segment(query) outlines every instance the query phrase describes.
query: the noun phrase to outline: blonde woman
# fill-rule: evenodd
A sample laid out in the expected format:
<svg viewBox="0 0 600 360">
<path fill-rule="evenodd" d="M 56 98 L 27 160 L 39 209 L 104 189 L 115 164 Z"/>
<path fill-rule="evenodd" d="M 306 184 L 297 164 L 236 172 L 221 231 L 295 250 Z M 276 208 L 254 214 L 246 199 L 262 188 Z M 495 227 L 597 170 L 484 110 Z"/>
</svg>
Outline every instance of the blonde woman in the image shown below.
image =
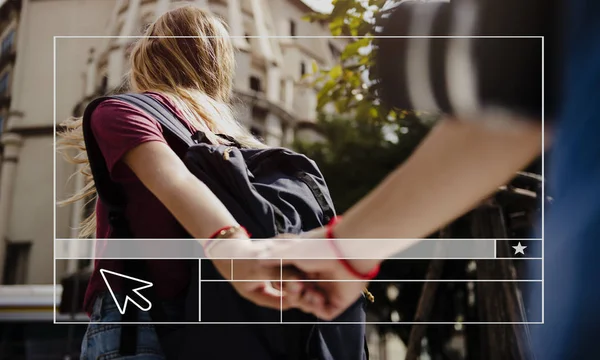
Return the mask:
<svg viewBox="0 0 600 360">
<path fill-rule="evenodd" d="M 154 119 L 142 111 L 122 101 L 111 99 L 101 103 L 91 114 L 91 129 L 107 166 L 112 181 L 120 184 L 126 193 L 127 203 L 126 216 L 130 230 L 137 238 L 185 238 L 189 235 L 199 239 L 209 239 L 219 230 L 227 229 L 228 237 L 240 240 L 222 242 L 210 252 L 225 251 L 238 257 L 254 258 L 261 247 L 250 242 L 248 235 L 211 191 L 188 170 L 181 159 L 186 149 Z M 128 80 L 134 92 L 150 95 L 174 113 L 191 132 L 202 131 L 214 145 L 223 141 L 217 134 L 229 135 L 246 147 L 255 148 L 266 147 L 234 120 L 229 105 L 235 64 L 233 47 L 224 24 L 214 16 L 194 6 L 184 6 L 168 12 L 156 20 L 133 48 L 129 60 L 131 69 Z M 118 322 L 122 318 L 99 272 L 100 268 L 118 272 L 123 270 L 121 261 L 98 259 L 85 296 L 85 308 L 94 323 L 90 324 L 82 345 L 82 359 L 113 358 L 119 354 L 121 325 L 102 325 L 98 322 Z M 171 321 L 177 321 L 183 311 L 181 298 L 190 280 L 189 264 L 184 261 L 153 261 L 148 262 L 148 271 L 153 280 L 155 291 Z M 65 203 L 69 203 L 96 195 L 88 162 L 83 154 L 82 119 L 67 121 L 67 131 L 60 135 L 63 148 L 75 148 L 80 151 L 71 161 L 85 165 L 82 171 L 88 178 L 87 186 Z M 261 306 L 279 309 L 282 298 L 259 282 L 237 282 L 232 285 L 241 296 Z M 157 359 L 165 357 L 153 326 L 138 326 L 136 359 Z M 82 224 L 81 237 L 111 238 L 108 210 L 99 200 L 94 214 Z M 236 265 L 236 279 L 279 279 L 279 268 L 256 267 L 257 262 L 243 261 Z M 214 265 L 225 279 L 230 279 L 231 262 L 227 260 L 213 260 Z M 288 308 L 293 299 L 291 295 L 283 299 L 283 309 Z M 118 298 L 123 296 L 117 282 L 112 289 Z M 150 321 L 149 314 L 144 311 L 138 321 Z"/>
</svg>

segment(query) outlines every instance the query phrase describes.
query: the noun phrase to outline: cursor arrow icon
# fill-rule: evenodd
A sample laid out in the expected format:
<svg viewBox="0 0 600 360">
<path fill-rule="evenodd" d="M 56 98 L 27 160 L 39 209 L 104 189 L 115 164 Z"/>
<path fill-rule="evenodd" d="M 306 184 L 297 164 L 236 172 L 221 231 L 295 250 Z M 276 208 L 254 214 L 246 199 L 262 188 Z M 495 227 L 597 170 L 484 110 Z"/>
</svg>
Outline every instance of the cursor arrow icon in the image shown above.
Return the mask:
<svg viewBox="0 0 600 360">
<path fill-rule="evenodd" d="M 100 269 L 100 272 L 114 301 L 119 311 L 122 315 L 125 313 L 128 302 L 132 303 L 142 311 L 148 311 L 151 309 L 152 305 L 150 301 L 139 292 L 154 285 L 150 282 L 129 276 L 104 269 Z M 112 287 L 108 279 L 107 274 L 114 276 L 120 277 L 122 282 L 127 281 L 131 282 L 132 281 L 138 283 L 139 285 L 131 286 L 135 299 L 128 294 L 127 293 L 124 300 L 121 304 L 118 298 L 116 297 Z"/>
</svg>

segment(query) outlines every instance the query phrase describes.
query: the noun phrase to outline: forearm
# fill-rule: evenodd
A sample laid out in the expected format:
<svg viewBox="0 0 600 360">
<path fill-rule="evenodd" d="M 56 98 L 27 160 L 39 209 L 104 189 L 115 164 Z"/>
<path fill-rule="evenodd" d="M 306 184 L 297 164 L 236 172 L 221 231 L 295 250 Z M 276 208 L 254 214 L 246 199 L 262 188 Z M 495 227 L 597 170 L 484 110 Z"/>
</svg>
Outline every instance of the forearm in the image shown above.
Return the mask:
<svg viewBox="0 0 600 360">
<path fill-rule="evenodd" d="M 542 149 L 541 130 L 533 125 L 514 131 L 490 129 L 474 123 L 443 120 L 426 138 L 413 155 L 370 194 L 347 212 L 335 231 L 337 238 L 420 238 L 428 235 L 472 208 L 480 201 L 514 177 L 515 172 L 525 167 L 540 154 Z M 394 241 L 377 244 L 382 252 L 394 253 Z M 363 244 L 364 250 L 373 249 L 373 245 Z"/>
<path fill-rule="evenodd" d="M 158 195 L 159 199 L 190 234 L 197 239 L 206 239 L 213 235 L 219 229 L 237 224 L 237 222 L 227 209 L 208 187 L 190 173 L 184 173 L 178 176 L 174 176 L 170 177 L 168 182 L 154 185 L 162 188 Z M 161 194 L 165 194 L 161 198 Z"/>
</svg>

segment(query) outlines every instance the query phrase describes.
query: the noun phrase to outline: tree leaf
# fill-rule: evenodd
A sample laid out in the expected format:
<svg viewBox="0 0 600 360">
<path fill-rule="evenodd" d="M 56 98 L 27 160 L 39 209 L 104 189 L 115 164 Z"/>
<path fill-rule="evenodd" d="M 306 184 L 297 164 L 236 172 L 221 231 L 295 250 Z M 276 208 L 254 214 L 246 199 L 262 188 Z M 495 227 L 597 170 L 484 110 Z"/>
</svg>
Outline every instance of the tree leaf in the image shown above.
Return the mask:
<svg viewBox="0 0 600 360">
<path fill-rule="evenodd" d="M 344 24 L 344 19 L 342 18 L 338 18 L 330 22 L 329 26 L 330 32 L 331 32 L 333 36 L 339 36 L 342 32 L 342 28 Z"/>
<path fill-rule="evenodd" d="M 325 21 L 329 20 L 330 16 L 329 14 L 326 14 L 314 12 L 303 16 L 301 19 L 308 22 L 312 23 L 318 21 Z"/>
<path fill-rule="evenodd" d="M 326 104 L 331 101 L 331 97 L 330 93 L 334 88 L 337 84 L 337 82 L 333 80 L 328 80 L 320 90 L 317 95 L 317 111 L 321 111 L 322 109 L 325 105 Z"/>
<path fill-rule="evenodd" d="M 342 66 L 338 64 L 339 65 L 334 66 L 329 72 L 329 77 L 330 75 L 331 79 L 337 79 L 341 77 L 342 73 Z"/>
<path fill-rule="evenodd" d="M 331 17 L 341 17 L 345 16 L 349 9 L 352 8 L 353 4 L 354 1 L 350 0 L 334 0 L 333 3 L 334 7 L 331 13 Z"/>
<path fill-rule="evenodd" d="M 373 25 L 367 22 L 364 21 L 358 26 L 357 31 L 357 36 L 364 36 L 369 34 L 373 29 Z"/>
<path fill-rule="evenodd" d="M 313 74 L 317 74 L 319 72 L 319 68 L 317 63 L 314 59 L 312 62 L 312 70 Z"/>
<path fill-rule="evenodd" d="M 361 48 L 369 45 L 371 40 L 368 38 L 362 38 L 360 39 L 355 41 L 347 45 L 341 55 L 341 61 L 344 61 L 353 56 L 355 56 L 359 55 L 358 50 Z"/>
<path fill-rule="evenodd" d="M 385 5 L 388 0 L 369 0 L 368 5 L 371 6 L 375 6 L 379 9 L 380 9 Z"/>
</svg>

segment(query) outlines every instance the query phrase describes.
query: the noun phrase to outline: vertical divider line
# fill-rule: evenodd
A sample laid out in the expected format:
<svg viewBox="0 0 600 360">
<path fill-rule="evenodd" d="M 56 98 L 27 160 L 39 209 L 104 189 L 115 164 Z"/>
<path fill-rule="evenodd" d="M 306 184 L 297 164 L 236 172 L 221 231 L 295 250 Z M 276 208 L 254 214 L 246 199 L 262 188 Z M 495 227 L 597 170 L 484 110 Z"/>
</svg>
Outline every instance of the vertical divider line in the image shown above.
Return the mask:
<svg viewBox="0 0 600 360">
<path fill-rule="evenodd" d="M 202 322 L 202 259 L 198 259 L 198 322 Z"/>
<path fill-rule="evenodd" d="M 57 48 L 56 50 L 57 39 L 55 35 L 53 38 L 53 203 L 56 204 L 56 128 L 57 118 L 56 101 L 57 97 L 56 75 L 56 60 Z M 56 223 L 56 207 L 52 205 L 53 217 L 53 323 L 56 324 L 57 320 L 57 313 L 56 315 L 57 307 L 56 260 L 56 240 L 57 236 Z"/>
<path fill-rule="evenodd" d="M 544 254 L 545 248 L 545 204 L 546 200 L 545 191 L 545 150 L 545 105 L 544 101 L 545 97 L 545 77 L 542 75 L 542 84 L 541 88 L 542 92 L 542 144 L 542 167 L 541 171 L 542 175 L 541 191 L 542 195 L 541 206 L 541 220 L 542 224 L 541 229 L 542 247 L 542 252 L 541 256 L 542 260 L 542 292 L 541 296 L 542 302 L 541 306 L 542 316 L 542 324 L 545 324 L 545 289 L 544 285 L 545 271 L 545 258 Z M 541 64 L 542 68 L 542 74 L 545 75 L 545 37 L 541 36 L 542 48 L 542 60 Z"/>
<path fill-rule="evenodd" d="M 280 260 L 280 323 L 283 323 L 283 278 L 283 262 L 281 258 Z"/>
<path fill-rule="evenodd" d="M 497 239 L 494 239 L 494 259 L 497 259 Z"/>
</svg>

